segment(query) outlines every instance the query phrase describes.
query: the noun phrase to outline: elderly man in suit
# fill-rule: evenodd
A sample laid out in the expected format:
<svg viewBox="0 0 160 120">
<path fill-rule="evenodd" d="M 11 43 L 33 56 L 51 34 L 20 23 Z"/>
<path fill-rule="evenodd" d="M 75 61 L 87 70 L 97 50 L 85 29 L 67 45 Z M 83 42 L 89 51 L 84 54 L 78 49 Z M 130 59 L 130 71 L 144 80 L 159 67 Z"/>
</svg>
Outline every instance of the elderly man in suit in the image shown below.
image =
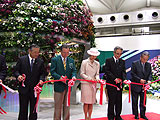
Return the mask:
<svg viewBox="0 0 160 120">
<path fill-rule="evenodd" d="M 120 47 L 118 46 L 114 48 L 114 56 L 112 58 L 106 59 L 105 68 L 106 82 L 110 83 L 111 84 L 116 85 L 119 89 L 116 88 L 111 86 L 106 86 L 108 94 L 109 101 L 108 104 L 108 119 L 110 120 L 114 120 L 115 117 L 115 120 L 123 120 L 120 115 L 121 114 L 122 106 L 122 89 L 123 91 L 122 84 L 123 80 L 127 79 L 126 78 L 126 72 L 125 65 L 125 61 L 120 58 L 121 54 L 122 56 L 123 49 Z M 115 110 L 115 114 L 114 112 Z"/>
<path fill-rule="evenodd" d="M 0 82 L 2 82 L 5 78 L 7 74 L 7 70 L 6 61 L 4 56 L 0 55 Z M 0 87 L 0 94 L 1 92 L 1 85 Z"/>
<path fill-rule="evenodd" d="M 45 80 L 45 73 L 44 63 L 39 57 L 40 47 L 35 44 L 32 44 L 29 49 L 29 54 L 25 56 L 20 57 L 16 65 L 15 69 L 15 73 L 14 73 L 19 82 L 20 82 L 18 90 L 19 92 L 19 97 L 20 107 L 18 120 L 28 120 L 28 106 L 30 103 L 30 111 L 29 120 L 37 120 L 37 113 L 34 109 L 36 103 L 36 99 L 34 93 L 34 88 L 38 83 L 41 85 L 42 85 L 44 80 Z M 26 78 L 24 79 L 23 74 L 24 74 Z M 22 82 L 24 82 L 24 85 L 22 85 Z"/>
<path fill-rule="evenodd" d="M 141 54 L 140 60 L 135 61 L 132 63 L 132 67 L 131 72 L 132 80 L 131 78 L 132 82 L 134 82 L 144 84 L 148 83 L 151 84 L 151 78 L 152 80 L 151 73 L 151 64 L 147 62 L 149 58 L 149 53 L 146 51 Z M 145 115 L 146 108 L 143 103 L 144 99 L 144 90 L 142 85 L 139 85 L 131 84 L 132 100 L 132 111 L 134 116 L 135 114 L 135 119 L 139 119 L 138 114 L 138 96 L 140 96 L 140 117 L 146 120 L 148 120 L 148 119 Z"/>
<path fill-rule="evenodd" d="M 58 56 L 51 59 L 51 73 L 52 77 L 56 80 L 61 80 L 63 76 L 67 76 L 68 79 L 75 79 L 76 77 L 76 69 L 74 61 L 72 58 L 68 57 L 69 53 L 69 46 L 67 45 L 62 45 L 61 48 L 61 55 Z M 67 82 L 64 81 L 54 82 L 54 120 L 61 120 L 61 112 L 63 108 L 63 120 L 69 120 L 70 118 L 70 108 L 71 107 L 67 106 L 67 95 L 68 87 Z"/>
</svg>

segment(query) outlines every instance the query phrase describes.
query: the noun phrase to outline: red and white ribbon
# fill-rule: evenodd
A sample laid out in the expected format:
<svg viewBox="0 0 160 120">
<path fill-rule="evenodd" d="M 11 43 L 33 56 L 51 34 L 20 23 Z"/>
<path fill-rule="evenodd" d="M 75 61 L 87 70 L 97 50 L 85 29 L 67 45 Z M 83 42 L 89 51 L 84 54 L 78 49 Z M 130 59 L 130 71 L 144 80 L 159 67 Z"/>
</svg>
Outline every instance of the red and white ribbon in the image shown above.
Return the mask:
<svg viewBox="0 0 160 120">
<path fill-rule="evenodd" d="M 68 88 L 67 101 L 67 106 L 70 106 L 70 100 L 71 92 L 71 88 L 75 83 L 76 82 L 72 79 L 70 80 L 69 80 L 68 84 Z"/>
<path fill-rule="evenodd" d="M 12 93 L 18 93 L 18 92 L 10 88 L 2 83 L 0 83 L 0 85 L 4 87 L 6 89 Z M 4 92 L 6 91 L 5 89 Z M 6 93 L 5 92 L 5 94 L 6 94 Z"/>
<path fill-rule="evenodd" d="M 25 87 L 24 80 L 25 82 L 26 76 L 25 74 L 22 74 L 23 79 L 22 82 L 22 86 Z"/>
<path fill-rule="evenodd" d="M 0 85 L 1 85 L 4 92 L 5 93 L 4 98 L 5 100 L 7 95 L 6 89 L 4 84 L 0 83 Z"/>
<path fill-rule="evenodd" d="M 99 104 L 102 105 L 103 95 L 103 85 L 107 84 L 106 83 L 104 80 L 100 79 L 99 81 L 101 85 L 100 94 L 100 100 Z"/>
<path fill-rule="evenodd" d="M 34 92 L 35 98 L 37 98 L 34 110 L 33 113 L 35 110 L 35 108 L 37 113 L 38 111 L 38 103 L 40 96 L 41 90 L 42 92 L 42 87 L 39 86 L 39 84 L 34 87 Z"/>
<path fill-rule="evenodd" d="M 5 93 L 5 94 L 3 98 L 6 99 L 7 94 L 6 90 L 4 86 L 4 83 L 3 85 L 1 81 L 0 84 L 1 85 L 3 90 Z M 5 114 L 3 113 L 7 114 L 7 112 L 5 112 L 0 106 L 0 114 Z"/>
<path fill-rule="evenodd" d="M 117 86 L 117 91 L 121 91 L 120 90 L 121 87 L 122 90 L 122 80 L 119 78 L 115 78 L 119 81 L 121 81 L 120 83 L 120 87 L 119 89 Z M 118 84 L 117 80 L 116 83 L 117 84 Z"/>
<path fill-rule="evenodd" d="M 5 112 L 0 106 L 0 114 L 7 114 L 6 110 Z"/>
<path fill-rule="evenodd" d="M 146 84 L 144 88 L 144 90 L 149 90 L 150 86 L 149 84 Z"/>
<path fill-rule="evenodd" d="M 150 86 L 151 85 L 147 84 L 143 86 L 144 90 L 144 106 L 146 106 L 146 98 L 147 90 L 149 90 Z"/>
<path fill-rule="evenodd" d="M 123 82 L 124 84 L 128 84 L 129 86 L 129 104 L 131 101 L 131 84 L 130 86 L 131 82 L 130 80 L 124 80 Z"/>
</svg>

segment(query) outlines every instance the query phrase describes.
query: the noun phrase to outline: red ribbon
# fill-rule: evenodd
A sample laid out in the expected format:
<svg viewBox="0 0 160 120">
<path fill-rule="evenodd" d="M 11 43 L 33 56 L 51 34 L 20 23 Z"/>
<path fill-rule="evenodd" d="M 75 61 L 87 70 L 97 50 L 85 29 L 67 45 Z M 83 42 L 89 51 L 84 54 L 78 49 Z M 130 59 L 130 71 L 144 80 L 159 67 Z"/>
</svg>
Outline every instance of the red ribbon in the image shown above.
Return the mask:
<svg viewBox="0 0 160 120">
<path fill-rule="evenodd" d="M 68 85 L 69 89 L 68 87 L 68 96 L 67 94 L 68 97 L 67 106 L 70 106 L 70 102 L 71 88 L 74 84 L 74 81 L 72 80 L 67 79 L 67 77 L 65 76 L 60 77 L 63 79 L 59 80 L 52 80 L 43 82 L 43 84 L 51 82 L 56 82 L 69 80 Z M 120 90 L 117 86 L 109 83 L 107 83 L 103 80 L 100 80 L 99 83 L 101 83 L 100 99 L 100 103 L 102 106 L 103 92 L 103 85 L 106 85 L 104 84 L 109 85 L 113 87 L 116 87 L 118 91 L 119 90 Z M 130 93 L 131 89 L 130 88 L 130 84 L 132 84 L 143 85 L 143 84 L 131 82 L 127 81 L 129 82 L 124 82 L 125 84 L 129 84 L 129 103 L 130 101 Z M 97 83 L 97 81 L 88 80 L 80 79 L 75 79 L 81 81 L 85 81 L 90 82 Z M 35 106 L 37 112 L 38 103 L 39 99 L 38 97 L 36 104 L 36 108 Z M 153 82 L 152 83 L 160 81 L 160 79 L 158 80 L 157 80 Z M 39 94 L 36 96 L 40 96 L 40 91 Z M 121 84 L 122 86 L 122 81 Z"/>
<path fill-rule="evenodd" d="M 24 74 L 22 74 L 23 79 L 22 82 L 22 86 L 25 87 L 24 82 L 26 78 L 26 75 Z"/>
<path fill-rule="evenodd" d="M 0 106 L 0 111 L 1 109 L 0 114 L 5 114 L 3 113 L 7 114 L 7 112 L 5 112 Z"/>
<path fill-rule="evenodd" d="M 104 80 L 100 79 L 99 82 L 101 83 L 100 94 L 100 100 L 99 104 L 102 105 L 103 95 L 103 85 L 107 84 L 106 83 Z"/>
<path fill-rule="evenodd" d="M 144 93 L 144 106 L 146 106 L 146 95 L 147 91 L 150 87 L 149 83 L 148 85 L 147 83 L 144 87 L 143 85 Z"/>
<path fill-rule="evenodd" d="M 6 89 L 1 83 L 2 88 L 5 93 L 5 94 L 3 98 L 6 99 L 7 94 Z"/>
<path fill-rule="evenodd" d="M 132 82 L 129 81 L 131 80 L 126 80 L 122 83 L 128 84 L 129 86 L 129 102 L 130 104 L 130 99 L 131 91 L 130 84 L 143 85 L 144 93 L 144 102 L 143 103 L 145 107 L 146 105 L 146 95 L 147 91 L 150 87 L 149 84 L 144 84 Z M 152 83 L 159 81 L 160 81 L 160 80 L 158 80 L 153 82 Z"/>
<path fill-rule="evenodd" d="M 34 87 L 34 91 L 35 97 L 37 97 L 36 103 L 34 109 L 33 113 L 34 112 L 36 108 L 36 112 L 38 112 L 38 104 L 40 96 L 41 90 L 42 92 L 42 87 L 38 85 L 41 85 L 39 84 L 38 84 Z M 59 80 L 54 80 L 46 81 L 41 84 L 43 84 L 50 82 L 54 82 L 65 81 L 66 83 L 67 78 L 66 80 L 67 76 L 62 76 L 61 78 L 63 79 Z"/>
<path fill-rule="evenodd" d="M 70 106 L 70 101 L 71 91 L 71 87 L 75 84 L 74 80 L 70 79 L 72 80 L 69 80 L 68 85 L 68 89 L 67 102 L 67 106 Z"/>
<path fill-rule="evenodd" d="M 122 90 L 122 81 L 120 78 L 115 78 L 120 81 L 121 81 L 120 83 L 120 88 L 116 87 L 118 88 L 117 89 L 119 92 L 121 87 Z M 117 84 L 118 84 L 117 80 L 116 83 Z"/>
<path fill-rule="evenodd" d="M 122 82 L 129 85 L 129 104 L 131 101 L 131 85 L 130 87 L 131 81 L 130 80 L 126 80 Z"/>
<path fill-rule="evenodd" d="M 4 97 L 2 98 L 6 99 L 7 94 L 6 89 L 1 83 L 0 85 L 1 85 L 3 90 L 5 93 Z M 6 113 L 4 114 L 7 114 L 7 112 L 6 112 L 0 107 L 0 111 L 1 109 L 0 114 Z"/>
<path fill-rule="evenodd" d="M 38 103 L 40 96 L 41 90 L 42 92 L 42 87 L 38 85 L 41 85 L 39 84 L 34 87 L 34 91 L 35 97 L 37 97 L 36 103 L 34 109 L 33 114 L 35 110 L 35 108 L 37 113 L 38 111 Z"/>
</svg>

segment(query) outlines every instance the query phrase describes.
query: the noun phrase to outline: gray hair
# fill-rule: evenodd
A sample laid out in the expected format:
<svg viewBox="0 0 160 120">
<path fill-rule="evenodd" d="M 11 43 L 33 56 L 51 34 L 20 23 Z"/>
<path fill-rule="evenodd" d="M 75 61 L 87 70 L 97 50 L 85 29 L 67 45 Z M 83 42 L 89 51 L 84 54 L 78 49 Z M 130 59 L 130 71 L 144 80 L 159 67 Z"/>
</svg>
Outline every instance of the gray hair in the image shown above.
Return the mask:
<svg viewBox="0 0 160 120">
<path fill-rule="evenodd" d="M 63 48 L 67 48 L 65 49 L 69 48 L 70 50 L 70 46 L 66 44 L 63 44 L 60 49 L 62 51 Z"/>
<path fill-rule="evenodd" d="M 144 51 L 141 55 L 141 57 L 146 56 L 150 57 L 150 55 L 148 51 Z"/>
<path fill-rule="evenodd" d="M 114 49 L 114 53 L 115 52 L 119 49 L 123 51 L 123 48 L 118 46 L 117 45 Z"/>
<path fill-rule="evenodd" d="M 34 44 L 32 44 L 32 46 L 31 44 L 29 48 L 32 52 L 33 48 L 40 48 L 38 45 Z"/>
</svg>

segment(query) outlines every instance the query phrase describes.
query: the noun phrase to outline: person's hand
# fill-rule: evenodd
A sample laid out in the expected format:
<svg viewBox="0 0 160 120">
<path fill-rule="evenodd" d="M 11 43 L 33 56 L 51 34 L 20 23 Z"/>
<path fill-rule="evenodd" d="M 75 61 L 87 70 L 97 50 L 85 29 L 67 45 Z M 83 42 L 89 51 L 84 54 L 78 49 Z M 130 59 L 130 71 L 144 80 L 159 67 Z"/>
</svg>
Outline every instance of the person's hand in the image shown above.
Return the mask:
<svg viewBox="0 0 160 120">
<path fill-rule="evenodd" d="M 98 82 L 101 80 L 99 79 L 95 80 Z"/>
<path fill-rule="evenodd" d="M 0 83 L 2 83 L 2 80 L 0 78 Z"/>
<path fill-rule="evenodd" d="M 64 80 L 63 76 L 64 77 L 63 75 L 60 79 L 60 80 Z M 61 81 L 66 84 L 66 80 L 65 81 Z"/>
<path fill-rule="evenodd" d="M 121 81 L 121 79 L 117 78 L 114 80 L 116 83 L 120 83 Z"/>
<path fill-rule="evenodd" d="M 40 87 L 41 86 L 43 86 L 43 81 L 41 79 L 39 82 Z"/>
<path fill-rule="evenodd" d="M 140 81 L 141 84 L 145 84 L 146 82 L 146 80 L 142 79 Z"/>
<path fill-rule="evenodd" d="M 92 79 L 92 81 L 98 81 L 96 79 Z"/>
<path fill-rule="evenodd" d="M 151 83 L 151 81 L 148 81 L 149 86 Z"/>
<path fill-rule="evenodd" d="M 75 81 L 76 81 L 76 77 L 72 77 L 72 80 Z"/>
<path fill-rule="evenodd" d="M 18 81 L 20 82 L 24 80 L 23 76 L 21 75 L 18 76 Z"/>
</svg>

